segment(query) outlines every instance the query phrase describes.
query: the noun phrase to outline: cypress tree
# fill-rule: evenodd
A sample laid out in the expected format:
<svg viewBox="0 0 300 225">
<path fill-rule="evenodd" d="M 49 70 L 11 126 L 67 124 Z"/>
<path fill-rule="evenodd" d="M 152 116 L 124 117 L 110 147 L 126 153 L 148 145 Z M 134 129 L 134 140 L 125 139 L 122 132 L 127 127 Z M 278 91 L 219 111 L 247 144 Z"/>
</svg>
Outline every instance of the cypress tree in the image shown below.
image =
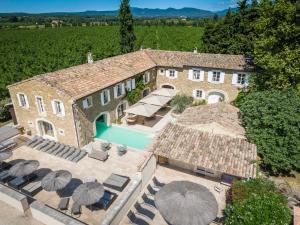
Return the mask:
<svg viewBox="0 0 300 225">
<path fill-rule="evenodd" d="M 130 9 L 129 0 L 122 0 L 120 7 L 119 14 L 120 28 L 119 33 L 120 31 L 120 45 L 121 53 L 125 54 L 134 51 L 134 43 L 136 39 L 134 32 L 133 23 L 133 17 Z"/>
</svg>

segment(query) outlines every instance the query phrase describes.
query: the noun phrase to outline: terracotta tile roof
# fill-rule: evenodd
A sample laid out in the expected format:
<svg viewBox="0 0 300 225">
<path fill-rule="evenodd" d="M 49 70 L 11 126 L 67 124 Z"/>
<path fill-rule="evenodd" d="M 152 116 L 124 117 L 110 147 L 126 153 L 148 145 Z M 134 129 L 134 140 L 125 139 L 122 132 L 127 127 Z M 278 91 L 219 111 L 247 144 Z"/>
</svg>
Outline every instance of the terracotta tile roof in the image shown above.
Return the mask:
<svg viewBox="0 0 300 225">
<path fill-rule="evenodd" d="M 68 68 L 54 72 L 41 75 L 35 78 L 52 86 L 53 86 L 75 99 L 78 99 L 122 81 L 135 75 L 155 67 L 156 65 L 144 51 L 139 51 L 127 54 L 96 61 L 92 64 L 85 64 Z"/>
<path fill-rule="evenodd" d="M 192 107 L 187 108 L 178 118 L 177 121 L 180 124 L 204 131 L 208 128 L 206 125 L 209 125 L 211 129 L 209 132 L 212 132 L 216 134 L 222 134 L 231 136 L 244 138 L 245 133 L 245 129 L 241 126 L 239 116 L 239 109 L 227 103 L 220 102 L 222 103 L 211 104 Z M 217 126 L 212 126 L 215 124 Z"/>
<path fill-rule="evenodd" d="M 157 66 L 176 67 L 182 67 L 186 65 L 224 69 L 243 70 L 245 66 L 245 60 L 243 56 L 239 55 L 232 55 L 210 54 L 173 51 L 151 50 L 142 50 L 97 61 L 92 64 L 84 64 L 37 76 L 27 80 L 36 79 L 49 85 L 63 92 L 71 97 L 75 100 L 81 98 L 119 82 Z"/>
<path fill-rule="evenodd" d="M 232 175 L 246 178 L 251 177 L 255 177 L 256 173 L 256 169 L 255 165 L 252 161 L 256 159 L 256 146 L 246 141 L 245 139 L 233 138 L 226 136 L 216 135 L 175 124 L 169 123 L 163 130 L 152 145 L 152 150 L 154 154 L 185 163 L 196 166 L 200 166 L 211 170 L 229 174 Z"/>
<path fill-rule="evenodd" d="M 241 55 L 215 54 L 187 52 L 175 51 L 153 50 L 145 50 L 149 56 L 153 59 L 158 66 L 178 67 L 189 66 L 201 67 L 221 69 L 241 70 L 245 70 L 247 67 L 247 65 L 245 57 Z"/>
</svg>

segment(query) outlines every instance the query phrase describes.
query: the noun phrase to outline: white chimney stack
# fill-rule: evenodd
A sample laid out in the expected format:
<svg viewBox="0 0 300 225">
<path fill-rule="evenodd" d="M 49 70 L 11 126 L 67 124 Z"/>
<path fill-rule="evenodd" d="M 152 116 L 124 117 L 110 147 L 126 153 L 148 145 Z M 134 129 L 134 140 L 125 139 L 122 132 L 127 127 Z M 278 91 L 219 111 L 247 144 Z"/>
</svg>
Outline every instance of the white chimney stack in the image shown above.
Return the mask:
<svg viewBox="0 0 300 225">
<path fill-rule="evenodd" d="M 89 64 L 93 64 L 94 60 L 93 59 L 92 53 L 90 52 L 88 52 L 87 55 L 87 61 Z"/>
</svg>

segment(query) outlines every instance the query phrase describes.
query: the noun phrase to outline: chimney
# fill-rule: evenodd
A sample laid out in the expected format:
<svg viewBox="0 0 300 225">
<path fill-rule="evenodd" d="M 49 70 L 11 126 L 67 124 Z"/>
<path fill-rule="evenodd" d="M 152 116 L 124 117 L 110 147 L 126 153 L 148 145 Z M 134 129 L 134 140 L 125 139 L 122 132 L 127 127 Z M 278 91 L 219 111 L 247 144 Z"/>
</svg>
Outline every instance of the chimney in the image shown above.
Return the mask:
<svg viewBox="0 0 300 225">
<path fill-rule="evenodd" d="M 89 64 L 93 64 L 94 60 L 93 62 L 93 57 L 91 52 L 88 52 L 87 55 L 87 61 Z"/>
<path fill-rule="evenodd" d="M 198 53 L 197 48 L 196 46 L 193 51 L 194 53 Z"/>
</svg>

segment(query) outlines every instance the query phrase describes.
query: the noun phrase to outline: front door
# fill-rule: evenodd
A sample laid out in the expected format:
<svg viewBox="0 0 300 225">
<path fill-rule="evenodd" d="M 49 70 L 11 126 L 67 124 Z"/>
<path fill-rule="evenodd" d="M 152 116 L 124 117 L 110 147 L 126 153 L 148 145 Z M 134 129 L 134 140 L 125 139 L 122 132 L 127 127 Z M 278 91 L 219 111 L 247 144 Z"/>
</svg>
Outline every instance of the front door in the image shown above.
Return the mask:
<svg viewBox="0 0 300 225">
<path fill-rule="evenodd" d="M 49 138 L 50 136 L 50 138 L 54 138 L 55 137 L 54 134 L 54 130 L 53 126 L 49 123 L 45 121 L 39 121 L 38 123 L 41 136 Z"/>
<path fill-rule="evenodd" d="M 125 112 L 124 112 L 126 108 L 126 103 L 123 103 L 119 105 L 117 109 L 117 113 L 118 119 L 119 119 L 125 116 Z"/>
</svg>

